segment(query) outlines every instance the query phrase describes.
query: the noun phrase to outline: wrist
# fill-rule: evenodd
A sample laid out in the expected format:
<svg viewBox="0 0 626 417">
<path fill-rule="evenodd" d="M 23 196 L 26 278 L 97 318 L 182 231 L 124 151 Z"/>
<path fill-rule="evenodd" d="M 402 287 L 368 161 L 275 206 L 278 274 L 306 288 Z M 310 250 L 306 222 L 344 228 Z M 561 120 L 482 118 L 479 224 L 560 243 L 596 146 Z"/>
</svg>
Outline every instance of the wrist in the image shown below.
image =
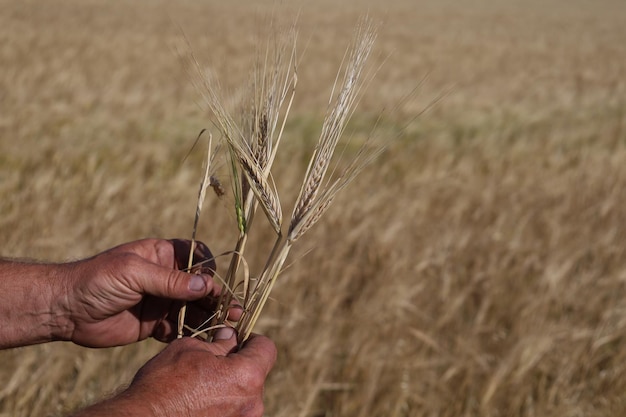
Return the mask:
<svg viewBox="0 0 626 417">
<path fill-rule="evenodd" d="M 50 291 L 51 295 L 50 298 L 49 319 L 50 341 L 70 341 L 75 328 L 72 313 L 72 307 L 71 303 L 72 297 L 72 283 L 77 263 L 66 263 L 64 264 L 50 265 L 49 276 Z"/>
<path fill-rule="evenodd" d="M 0 328 L 0 348 L 16 347 L 46 342 L 56 340 L 67 340 L 64 336 L 71 333 L 71 322 L 69 318 L 69 311 L 63 307 L 66 303 L 65 278 L 66 265 L 26 263 L 13 261 L 0 261 L 0 316 L 3 320 L 3 324 Z"/>
</svg>

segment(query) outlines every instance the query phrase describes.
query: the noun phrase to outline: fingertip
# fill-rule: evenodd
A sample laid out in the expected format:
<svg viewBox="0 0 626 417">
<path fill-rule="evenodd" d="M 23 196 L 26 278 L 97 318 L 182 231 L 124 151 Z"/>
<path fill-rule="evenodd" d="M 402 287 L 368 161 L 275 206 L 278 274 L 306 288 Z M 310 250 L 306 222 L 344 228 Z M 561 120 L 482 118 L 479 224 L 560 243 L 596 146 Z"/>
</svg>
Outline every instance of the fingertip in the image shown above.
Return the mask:
<svg viewBox="0 0 626 417">
<path fill-rule="evenodd" d="M 188 289 L 192 292 L 200 293 L 205 294 L 207 293 L 208 281 L 208 277 L 201 275 L 196 274 L 192 274 L 189 280 L 188 285 Z"/>
<path fill-rule="evenodd" d="M 182 273 L 186 275 L 185 279 L 187 284 L 186 293 L 184 300 L 191 301 L 199 300 L 216 293 L 218 291 L 218 287 L 211 275 L 203 274 L 196 274 Z"/>
<path fill-rule="evenodd" d="M 214 337 L 214 340 L 228 340 L 236 337 L 236 330 L 231 327 L 224 327 L 217 330 Z"/>
<path fill-rule="evenodd" d="M 243 308 L 241 305 L 237 304 L 231 304 L 231 305 L 228 310 L 228 316 L 229 320 L 234 321 L 239 321 L 243 313 Z"/>
<path fill-rule="evenodd" d="M 217 331 L 214 337 L 213 342 L 207 344 L 207 347 L 213 354 L 218 355 L 225 356 L 235 351 L 237 347 L 237 339 L 235 330 L 231 328 L 225 327 Z"/>
</svg>

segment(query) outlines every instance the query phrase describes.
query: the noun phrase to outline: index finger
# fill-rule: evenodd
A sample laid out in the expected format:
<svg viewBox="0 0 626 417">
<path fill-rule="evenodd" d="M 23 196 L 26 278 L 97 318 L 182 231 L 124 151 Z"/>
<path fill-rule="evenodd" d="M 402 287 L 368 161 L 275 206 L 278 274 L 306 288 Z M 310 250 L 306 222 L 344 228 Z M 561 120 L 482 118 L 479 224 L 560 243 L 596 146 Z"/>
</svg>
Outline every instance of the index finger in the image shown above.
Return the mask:
<svg viewBox="0 0 626 417">
<path fill-rule="evenodd" d="M 203 242 L 195 241 L 192 263 L 192 267 L 196 267 L 194 270 L 186 272 L 198 272 L 206 274 L 214 275 L 216 269 L 216 265 L 214 257 L 209 249 Z M 170 241 L 174 249 L 174 257 L 178 269 L 182 270 L 186 270 L 188 266 L 188 262 L 192 243 L 190 240 L 180 239 L 171 239 Z"/>
</svg>

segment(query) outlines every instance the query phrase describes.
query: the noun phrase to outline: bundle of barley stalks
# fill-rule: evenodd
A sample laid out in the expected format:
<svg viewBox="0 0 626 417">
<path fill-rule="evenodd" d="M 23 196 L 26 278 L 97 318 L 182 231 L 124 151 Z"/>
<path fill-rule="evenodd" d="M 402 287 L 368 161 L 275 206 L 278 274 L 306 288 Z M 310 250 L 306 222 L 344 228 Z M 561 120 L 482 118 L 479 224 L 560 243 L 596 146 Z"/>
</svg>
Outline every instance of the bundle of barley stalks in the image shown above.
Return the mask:
<svg viewBox="0 0 626 417">
<path fill-rule="evenodd" d="M 225 106 L 216 81 L 205 75 L 191 52 L 188 56 L 188 67 L 193 68 L 193 79 L 207 104 L 220 139 L 214 143 L 210 135 L 204 174 L 201 182 L 192 237 L 195 243 L 197 226 L 208 187 L 213 187 L 219 196 L 226 191 L 213 172 L 216 158 L 221 152 L 229 167 L 230 187 L 232 191 L 238 234 L 234 249 L 219 256 L 230 256 L 230 264 L 225 275 L 214 274 L 225 288 L 218 300 L 215 313 L 199 327 L 189 328 L 185 323 L 186 306 L 182 306 L 179 317 L 178 334 L 181 338 L 186 328 L 194 336 L 203 336 L 210 341 L 216 330 L 227 325 L 233 325 L 237 331 L 239 342 L 243 343 L 250 335 L 256 323 L 294 243 L 306 233 L 323 215 L 337 194 L 362 170 L 378 156 L 384 147 L 372 145 L 371 135 L 351 157 L 345 168 L 339 169 L 333 157 L 364 87 L 373 75 L 364 68 L 376 38 L 375 27 L 371 20 L 363 18 L 357 26 L 352 44 L 347 50 L 335 80 L 318 142 L 312 154 L 287 226 L 283 227 L 284 219 L 276 183 L 271 170 L 279 148 L 296 89 L 297 77 L 296 31 L 293 27 L 269 42 L 264 55 L 254 69 L 249 96 L 239 124 Z M 244 255 L 247 240 L 259 206 L 276 235 L 275 242 L 258 277 L 251 277 Z M 229 311 L 234 306 L 242 309 L 241 317 L 234 323 L 228 323 Z M 190 255 L 188 270 L 197 268 Z"/>
</svg>

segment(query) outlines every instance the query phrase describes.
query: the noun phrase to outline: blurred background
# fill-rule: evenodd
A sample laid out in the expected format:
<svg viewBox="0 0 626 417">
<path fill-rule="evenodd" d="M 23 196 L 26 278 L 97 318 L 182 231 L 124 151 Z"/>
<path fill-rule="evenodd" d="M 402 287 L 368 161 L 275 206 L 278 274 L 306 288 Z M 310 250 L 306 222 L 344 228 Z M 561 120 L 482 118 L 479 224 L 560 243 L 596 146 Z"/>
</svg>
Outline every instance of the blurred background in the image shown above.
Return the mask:
<svg viewBox="0 0 626 417">
<path fill-rule="evenodd" d="M 286 211 L 290 211 L 311 150 L 317 139 L 334 79 L 359 18 L 366 14 L 381 22 L 371 68 L 381 67 L 362 98 L 349 129 L 353 135 L 373 133 L 391 142 L 386 153 L 340 196 L 326 215 L 298 244 L 256 329 L 276 341 L 280 357 L 265 387 L 267 416 L 606 416 L 626 413 L 626 100 L 626 3 L 619 0 L 561 0 L 516 2 L 512 0 L 416 1 L 317 0 L 300 4 L 271 1 L 192 1 L 0 0 L 0 255 L 57 262 L 79 259 L 128 241 L 145 237 L 190 237 L 204 153 L 200 146 L 184 161 L 200 129 L 212 127 L 199 92 L 194 89 L 179 54 L 186 37 L 202 65 L 216 76 L 229 103 L 240 101 L 255 60 L 267 37 L 279 27 L 297 23 L 299 60 L 296 98 L 274 175 Z M 60 342 L 0 352 L 0 416 L 61 416 L 115 392 L 129 382 L 137 369 L 164 346 L 152 340 L 130 346 L 95 351 Z M 230 201 L 209 195 L 198 235 L 217 254 L 233 248 L 237 234 Z M 269 235 L 261 226 L 251 237 L 248 262 L 262 260 Z"/>
</svg>

